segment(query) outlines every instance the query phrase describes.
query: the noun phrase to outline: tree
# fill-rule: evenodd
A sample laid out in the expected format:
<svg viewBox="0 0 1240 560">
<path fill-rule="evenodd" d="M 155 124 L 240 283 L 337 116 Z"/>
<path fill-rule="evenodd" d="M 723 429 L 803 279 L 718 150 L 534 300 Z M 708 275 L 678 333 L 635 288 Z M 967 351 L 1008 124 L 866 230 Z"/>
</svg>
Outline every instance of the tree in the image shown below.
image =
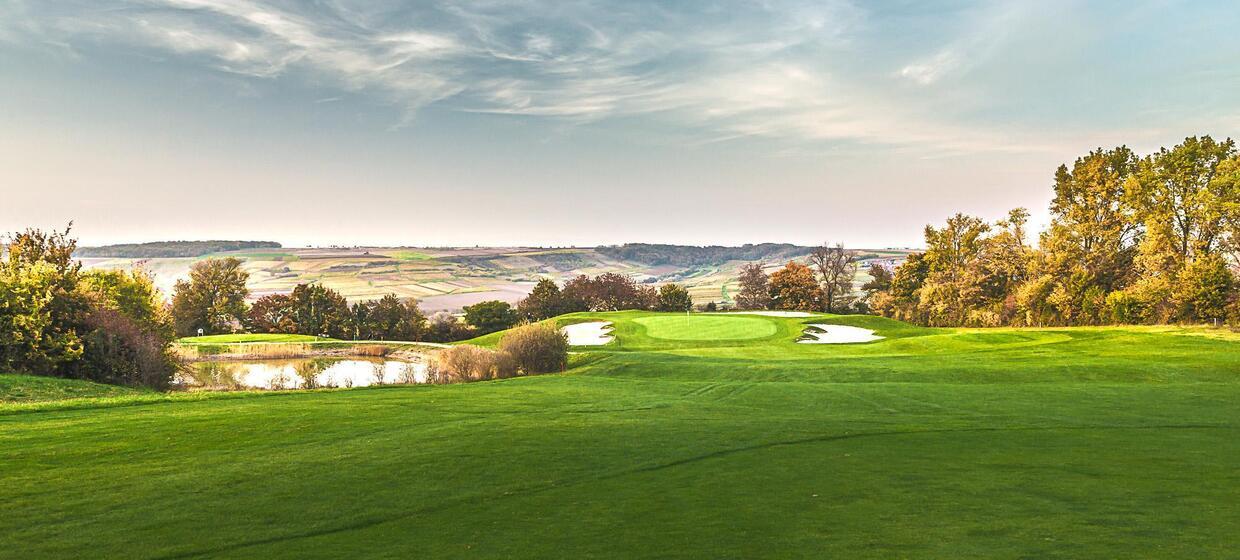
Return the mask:
<svg viewBox="0 0 1240 560">
<path fill-rule="evenodd" d="M 517 308 L 520 315 L 529 321 L 539 321 L 557 316 L 565 312 L 567 306 L 560 289 L 555 282 L 544 277 L 537 283 L 528 296 L 519 302 Z"/>
<path fill-rule="evenodd" d="M 464 307 L 466 323 L 476 328 L 479 334 L 485 334 L 510 328 L 518 322 L 519 318 L 515 310 L 506 302 L 495 300 L 491 300 Z"/>
<path fill-rule="evenodd" d="M 292 315 L 292 319 L 299 334 L 319 336 L 324 335 L 333 338 L 347 338 L 354 334 L 352 312 L 346 300 L 339 292 L 318 284 L 298 284 L 290 294 Z"/>
<path fill-rule="evenodd" d="M 610 311 L 646 308 L 650 303 L 649 293 L 643 293 L 630 276 L 609 272 L 592 278 L 582 274 L 567 281 L 562 291 L 566 312 L 591 310 L 592 311 Z"/>
<path fill-rule="evenodd" d="M 171 319 L 166 310 L 161 296 L 150 275 L 139 268 L 128 272 L 121 270 L 83 272 L 78 288 L 89 302 L 90 310 L 79 330 L 83 339 L 83 353 L 81 359 L 68 366 L 67 371 L 69 375 L 101 382 L 166 389 L 171 385 L 177 366 L 176 360 L 168 349 L 168 345 L 175 337 Z"/>
<path fill-rule="evenodd" d="M 929 273 L 918 293 L 918 306 L 931 325 L 961 325 L 965 323 L 971 310 L 984 301 L 983 283 L 986 277 L 981 273 L 980 262 L 984 246 L 984 237 L 991 227 L 981 219 L 956 213 L 941 229 L 926 225 L 925 234 L 927 249 L 923 256 L 927 265 Z"/>
<path fill-rule="evenodd" d="M 873 309 L 883 315 L 905 321 L 924 322 L 918 303 L 920 291 L 929 275 L 929 265 L 920 252 L 907 255 L 905 262 L 894 270 L 889 290 L 873 295 L 871 302 Z"/>
<path fill-rule="evenodd" d="M 591 308 L 596 311 L 610 311 L 639 308 L 644 307 L 637 285 L 630 276 L 609 272 L 597 276 L 594 280 L 593 301 Z"/>
<path fill-rule="evenodd" d="M 293 300 L 289 294 L 270 294 L 259 298 L 253 303 L 247 313 L 246 325 L 251 332 L 264 333 L 276 333 L 293 334 L 297 333 L 297 325 L 294 317 Z"/>
<path fill-rule="evenodd" d="M 431 342 L 451 342 L 468 338 L 473 334 L 470 330 L 461 324 L 457 316 L 447 311 L 440 310 L 430 315 L 427 322 L 427 331 L 424 339 Z"/>
<path fill-rule="evenodd" d="M 746 310 L 765 309 L 770 305 L 771 297 L 768 285 L 768 277 L 760 263 L 748 263 L 741 267 L 738 281 L 741 289 L 735 299 L 737 308 Z"/>
<path fill-rule="evenodd" d="M 31 228 L 0 244 L 0 253 L 5 257 L 0 263 L 0 366 L 30 373 L 47 375 L 60 372 L 64 366 L 80 358 L 83 350 L 79 332 L 89 310 L 88 302 L 78 291 L 81 264 L 71 258 L 77 242 L 69 236 L 71 225 L 62 232 L 49 233 Z"/>
<path fill-rule="evenodd" d="M 1054 179 L 1054 197 L 1051 204 L 1052 221 L 1049 229 L 1041 235 L 1041 252 L 1037 268 L 1039 275 L 1049 275 L 1056 279 L 1053 302 L 1059 322 L 1070 323 L 1084 317 L 1085 295 L 1095 285 L 1094 293 L 1108 293 L 1126 286 L 1132 279 L 1132 263 L 1141 231 L 1132 203 L 1130 178 L 1138 170 L 1139 160 L 1129 148 L 1121 146 L 1110 150 L 1097 149 L 1076 160 L 1071 169 L 1064 165 L 1059 166 Z"/>
<path fill-rule="evenodd" d="M 868 297 L 875 293 L 889 290 L 891 286 L 893 276 L 893 272 L 885 265 L 876 261 L 868 263 L 867 272 L 871 279 L 862 285 L 861 289 L 867 293 Z"/>
<path fill-rule="evenodd" d="M 829 312 L 835 312 L 840 302 L 846 299 L 851 292 L 857 268 L 854 252 L 845 250 L 842 244 L 837 243 L 833 246 L 823 245 L 814 249 L 809 256 L 809 263 L 818 272 L 823 297 L 824 309 Z"/>
<path fill-rule="evenodd" d="M 1177 308 L 1179 319 L 1187 321 L 1205 321 L 1220 320 L 1226 317 L 1228 306 L 1234 298 L 1236 281 L 1225 260 L 1217 253 L 1197 258 L 1183 270 L 1175 285 L 1172 296 Z"/>
<path fill-rule="evenodd" d="M 354 304 L 354 310 L 356 335 L 359 339 L 372 340 L 418 341 L 425 334 L 426 319 L 420 311 L 416 300 L 412 298 L 402 301 L 394 294 L 389 294 L 378 300 Z"/>
<path fill-rule="evenodd" d="M 1142 160 L 1139 171 L 1130 183 L 1130 199 L 1141 219 L 1148 226 L 1155 223 L 1167 224 L 1169 238 L 1179 264 L 1183 266 L 1198 256 L 1215 254 L 1224 242 L 1228 226 L 1237 218 L 1240 189 L 1236 175 L 1240 173 L 1235 162 L 1236 152 L 1235 143 L 1230 138 L 1219 143 L 1208 136 L 1186 138 L 1184 142 L 1169 150 L 1165 148 Z"/>
<path fill-rule="evenodd" d="M 657 309 L 660 311 L 670 312 L 677 311 L 683 312 L 689 310 L 692 306 L 692 300 L 690 295 L 684 287 L 678 284 L 672 283 L 663 285 L 659 289 L 657 299 Z"/>
<path fill-rule="evenodd" d="M 245 300 L 249 293 L 246 285 L 249 275 L 241 267 L 241 261 L 233 257 L 220 259 L 209 259 L 197 262 L 191 266 L 188 281 L 180 280 L 176 283 L 172 303 L 172 312 L 176 334 L 180 336 L 193 336 L 200 329 L 206 334 L 232 333 L 245 317 L 246 309 Z"/>
<path fill-rule="evenodd" d="M 36 374 L 69 376 L 103 382 L 166 388 L 172 379 L 175 363 L 166 346 L 172 337 L 169 320 L 163 309 L 162 301 L 149 276 L 140 270 L 82 272 L 80 263 L 72 259 L 75 243 L 67 230 L 53 233 L 29 230 L 0 245 L 4 259 L 0 263 L 0 368 Z"/>
<path fill-rule="evenodd" d="M 808 266 L 790 261 L 785 267 L 771 274 L 769 278 L 769 290 L 772 308 L 786 310 L 817 311 L 823 298 L 820 286 L 815 277 L 814 273 Z"/>
</svg>

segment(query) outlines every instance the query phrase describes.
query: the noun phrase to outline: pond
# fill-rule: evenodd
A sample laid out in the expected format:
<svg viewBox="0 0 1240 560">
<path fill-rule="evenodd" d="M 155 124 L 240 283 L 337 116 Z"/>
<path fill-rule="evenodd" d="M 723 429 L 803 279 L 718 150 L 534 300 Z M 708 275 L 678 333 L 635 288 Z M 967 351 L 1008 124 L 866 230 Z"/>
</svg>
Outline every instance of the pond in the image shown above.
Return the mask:
<svg viewBox="0 0 1240 560">
<path fill-rule="evenodd" d="M 427 383 L 427 364 L 399 360 L 363 358 L 359 357 L 228 361 L 206 361 L 189 363 L 177 374 L 176 383 L 188 389 L 217 390 L 346 388 L 376 385 Z"/>
</svg>

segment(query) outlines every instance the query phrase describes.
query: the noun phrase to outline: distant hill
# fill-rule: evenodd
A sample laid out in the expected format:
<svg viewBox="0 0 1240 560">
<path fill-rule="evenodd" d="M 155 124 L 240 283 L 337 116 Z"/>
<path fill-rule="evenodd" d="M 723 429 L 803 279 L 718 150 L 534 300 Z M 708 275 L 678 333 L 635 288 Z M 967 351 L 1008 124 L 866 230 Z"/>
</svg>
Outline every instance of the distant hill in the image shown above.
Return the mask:
<svg viewBox="0 0 1240 560">
<path fill-rule="evenodd" d="M 767 243 L 728 247 L 724 246 L 695 246 L 634 243 L 615 246 L 602 246 L 594 249 L 599 253 L 612 258 L 633 261 L 654 266 L 662 265 L 685 266 L 714 266 L 735 260 L 751 261 L 792 258 L 807 255 L 814 248 L 789 244 Z"/>
<path fill-rule="evenodd" d="M 122 244 L 79 248 L 75 254 L 78 258 L 162 258 L 197 257 L 219 252 L 256 249 L 278 249 L 283 247 L 280 243 L 268 241 L 247 241 L 210 240 L 206 241 L 169 241 L 134 244 Z"/>
</svg>

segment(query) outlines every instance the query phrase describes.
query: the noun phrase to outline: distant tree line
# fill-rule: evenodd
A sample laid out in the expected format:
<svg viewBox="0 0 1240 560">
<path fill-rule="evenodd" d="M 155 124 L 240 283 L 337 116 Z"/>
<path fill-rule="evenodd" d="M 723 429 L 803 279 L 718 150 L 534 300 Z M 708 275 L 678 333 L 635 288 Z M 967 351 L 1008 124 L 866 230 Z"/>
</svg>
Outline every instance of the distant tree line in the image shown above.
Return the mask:
<svg viewBox="0 0 1240 560">
<path fill-rule="evenodd" d="M 171 311 L 177 336 L 242 332 L 300 334 L 352 340 L 451 342 L 509 328 L 518 323 L 519 317 L 510 304 L 500 301 L 487 301 L 465 307 L 465 323 L 452 313 L 440 312 L 425 317 L 414 298 L 402 299 L 391 293 L 379 299 L 350 304 L 338 291 L 319 284 L 298 284 L 290 293 L 264 295 L 248 305 L 247 275 L 239 259 L 229 257 L 199 261 L 191 266 L 189 278 L 176 283 L 171 304 Z"/>
<path fill-rule="evenodd" d="M 208 241 L 168 241 L 131 244 L 119 244 L 95 247 L 83 247 L 76 250 L 76 256 L 80 258 L 174 258 L 197 257 L 219 252 L 258 249 L 279 249 L 283 247 L 280 243 L 268 241 L 247 241 L 212 240 Z"/>
<path fill-rule="evenodd" d="M 709 265 L 718 265 L 731 261 L 781 260 L 804 256 L 814 248 L 787 244 L 764 243 L 760 244 L 748 244 L 738 247 L 714 246 L 695 246 L 635 243 L 616 246 L 602 246 L 595 248 L 596 252 L 612 258 L 637 262 L 649 265 L 670 265 L 682 267 L 691 267 Z"/>
<path fill-rule="evenodd" d="M 1207 136 L 1186 138 L 1182 144 L 1140 158 L 1124 145 L 1110 150 L 1098 149 L 1055 171 L 1052 222 L 1033 247 L 1025 242 L 1028 212 L 1018 208 L 993 225 L 980 218 L 957 214 L 940 227 L 925 227 L 926 251 L 912 255 L 894 271 L 870 267 L 875 282 L 867 288 L 872 308 L 883 315 L 923 324 L 948 326 L 1154 324 L 1174 322 L 1240 322 L 1237 275 L 1240 253 L 1240 157 L 1232 140 L 1217 141 Z"/>
<path fill-rule="evenodd" d="M 562 288 L 550 279 L 541 279 L 528 296 L 518 303 L 517 312 L 522 318 L 532 321 L 537 321 L 568 313 L 590 311 L 645 310 L 662 311 L 686 311 L 692 307 L 692 299 L 686 288 L 676 283 L 665 284 L 657 288 L 648 284 L 638 284 L 629 276 L 609 272 L 593 277 L 579 275 L 567 281 Z"/>
</svg>

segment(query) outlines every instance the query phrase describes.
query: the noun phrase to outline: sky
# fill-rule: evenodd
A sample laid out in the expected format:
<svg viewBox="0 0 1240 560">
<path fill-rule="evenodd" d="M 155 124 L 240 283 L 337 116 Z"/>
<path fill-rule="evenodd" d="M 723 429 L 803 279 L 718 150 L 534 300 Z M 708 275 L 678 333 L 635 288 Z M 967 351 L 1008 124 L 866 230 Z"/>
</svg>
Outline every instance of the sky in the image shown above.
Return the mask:
<svg viewBox="0 0 1240 560">
<path fill-rule="evenodd" d="M 261 239 L 303 245 L 506 246 L 583 246 L 632 242 L 711 244 L 839 242 L 865 248 L 919 246 L 923 227 L 960 211 L 996 221 L 1012 207 L 1028 207 L 1037 226 L 1046 222 L 1054 169 L 1097 147 L 1127 145 L 1144 154 L 1197 134 L 1240 136 L 1240 11 L 1232 1 L 1053 1 L 625 1 L 167 0 L 0 0 L 0 231 L 62 227 L 71 220 L 83 245 L 179 239 Z"/>
</svg>

